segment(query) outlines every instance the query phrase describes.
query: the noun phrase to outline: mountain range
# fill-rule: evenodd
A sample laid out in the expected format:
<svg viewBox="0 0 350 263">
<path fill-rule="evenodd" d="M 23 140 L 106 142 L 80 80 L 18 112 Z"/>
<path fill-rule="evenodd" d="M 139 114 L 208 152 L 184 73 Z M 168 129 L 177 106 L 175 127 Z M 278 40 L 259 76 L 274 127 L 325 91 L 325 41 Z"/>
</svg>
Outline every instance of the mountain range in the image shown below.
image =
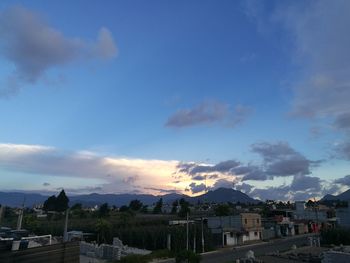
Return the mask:
<svg viewBox="0 0 350 263">
<path fill-rule="evenodd" d="M 348 189 L 348 190 L 338 195 L 334 195 L 328 194 L 324 196 L 321 200 L 322 201 L 331 201 L 335 200 L 346 201 L 350 200 L 350 189 Z"/>
<path fill-rule="evenodd" d="M 68 196 L 70 200 L 70 204 L 80 203 L 84 206 L 92 206 L 107 203 L 110 205 L 120 206 L 129 204 L 131 200 L 137 199 L 146 205 L 151 205 L 158 201 L 161 197 L 164 203 L 171 203 L 176 200 L 183 198 L 191 203 L 197 203 L 198 201 L 207 202 L 213 202 L 220 203 L 225 202 L 255 203 L 260 202 L 237 190 L 226 188 L 218 188 L 218 189 L 210 191 L 202 195 L 193 197 L 176 193 L 172 193 L 158 196 L 147 194 L 98 194 L 96 193 L 81 195 Z M 15 207 L 21 207 L 25 199 L 25 207 L 31 207 L 36 204 L 41 204 L 50 196 L 33 193 L 9 192 L 0 192 L 0 204 Z"/>
</svg>

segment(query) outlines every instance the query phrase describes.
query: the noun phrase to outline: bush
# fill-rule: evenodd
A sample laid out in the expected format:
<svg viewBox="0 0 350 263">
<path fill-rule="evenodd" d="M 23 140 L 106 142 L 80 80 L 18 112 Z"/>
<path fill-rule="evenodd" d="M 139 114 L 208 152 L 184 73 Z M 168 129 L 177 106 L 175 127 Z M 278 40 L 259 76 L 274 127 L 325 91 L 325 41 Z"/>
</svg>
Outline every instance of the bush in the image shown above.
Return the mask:
<svg viewBox="0 0 350 263">
<path fill-rule="evenodd" d="M 123 263 L 145 263 L 149 262 L 147 257 L 146 257 L 142 255 L 138 255 L 130 254 L 132 255 L 128 255 L 124 257 L 122 257 L 120 261 L 116 261 L 118 262 Z"/>
<path fill-rule="evenodd" d="M 328 244 L 328 245 L 332 244 L 337 245 L 343 244 L 344 245 L 350 245 L 350 229 L 346 228 L 337 228 L 333 229 L 328 229 L 321 231 L 321 240 L 323 244 Z"/>
<path fill-rule="evenodd" d="M 201 260 L 201 255 L 195 253 L 191 251 L 183 250 L 176 254 L 175 261 L 177 263 L 186 263 L 184 262 L 193 263 L 199 263 Z"/>
</svg>

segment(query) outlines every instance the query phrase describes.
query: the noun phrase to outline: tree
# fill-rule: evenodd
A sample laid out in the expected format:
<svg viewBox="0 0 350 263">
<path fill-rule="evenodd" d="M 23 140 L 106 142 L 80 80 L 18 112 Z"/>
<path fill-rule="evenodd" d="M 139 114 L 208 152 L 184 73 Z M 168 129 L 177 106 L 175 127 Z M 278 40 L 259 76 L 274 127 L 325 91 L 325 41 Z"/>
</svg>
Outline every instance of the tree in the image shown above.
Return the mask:
<svg viewBox="0 0 350 263">
<path fill-rule="evenodd" d="M 127 212 L 129 209 L 129 207 L 125 205 L 124 205 L 120 207 L 119 210 L 121 212 Z"/>
<path fill-rule="evenodd" d="M 68 209 L 69 198 L 66 195 L 64 190 L 62 189 L 58 196 L 57 195 L 56 202 L 56 207 L 55 211 L 60 212 L 62 212 Z"/>
<path fill-rule="evenodd" d="M 99 208 L 98 213 L 98 217 L 100 217 L 100 218 L 109 216 L 110 209 L 108 205 L 108 203 L 106 203 L 102 204 Z"/>
<path fill-rule="evenodd" d="M 218 216 L 228 216 L 230 213 L 230 207 L 226 204 L 219 204 L 215 209 L 215 214 Z"/>
<path fill-rule="evenodd" d="M 142 210 L 141 208 L 141 213 L 147 214 L 148 212 L 148 205 L 143 205 Z"/>
<path fill-rule="evenodd" d="M 178 209 L 179 204 L 178 200 L 175 200 L 172 204 L 172 208 L 171 212 L 172 214 L 176 214 Z"/>
<path fill-rule="evenodd" d="M 44 203 L 43 208 L 46 212 L 49 211 L 56 211 L 56 196 L 54 195 L 50 196 Z"/>
<path fill-rule="evenodd" d="M 139 211 L 141 209 L 143 205 L 141 201 L 136 199 L 134 200 L 132 200 L 129 204 L 129 208 L 134 211 Z"/>
<path fill-rule="evenodd" d="M 175 262 L 178 263 L 186 263 L 184 262 L 193 263 L 199 263 L 201 260 L 201 255 L 199 254 L 197 254 L 189 250 L 182 250 L 177 253 L 175 257 Z"/>
<path fill-rule="evenodd" d="M 75 204 L 71 207 L 72 212 L 74 210 L 81 210 L 82 208 L 82 204 L 81 203 L 77 203 Z"/>
<path fill-rule="evenodd" d="M 111 225 L 108 221 L 101 219 L 99 219 L 96 224 L 95 227 L 97 234 L 97 241 L 98 243 L 107 242 L 108 239 L 111 231 Z"/>
<path fill-rule="evenodd" d="M 162 211 L 163 201 L 161 197 L 157 202 L 153 210 L 153 213 L 156 214 L 160 214 Z"/>
<path fill-rule="evenodd" d="M 185 217 L 190 211 L 189 206 L 189 202 L 188 202 L 183 198 L 181 198 L 179 202 L 180 206 L 180 210 L 178 214 L 181 217 Z"/>
</svg>

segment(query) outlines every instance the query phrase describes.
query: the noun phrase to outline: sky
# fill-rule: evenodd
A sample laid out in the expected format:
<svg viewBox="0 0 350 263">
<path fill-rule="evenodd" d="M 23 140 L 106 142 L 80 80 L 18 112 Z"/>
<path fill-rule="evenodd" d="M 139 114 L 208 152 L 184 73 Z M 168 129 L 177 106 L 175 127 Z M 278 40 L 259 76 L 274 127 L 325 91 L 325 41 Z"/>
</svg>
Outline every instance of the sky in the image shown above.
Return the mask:
<svg viewBox="0 0 350 263">
<path fill-rule="evenodd" d="M 46 193 L 54 193 L 63 188 L 70 194 L 99 193 L 139 193 L 162 194 L 173 192 L 196 195 L 221 187 L 227 187 L 242 191 L 255 198 L 285 200 L 302 200 L 321 197 L 326 194 L 338 194 L 350 188 L 350 33 L 350 2 L 346 0 L 272 1 L 202 1 L 197 0 L 185 1 L 76 1 L 15 1 L 3 0 L 0 6 L 0 191 L 20 191 Z"/>
</svg>

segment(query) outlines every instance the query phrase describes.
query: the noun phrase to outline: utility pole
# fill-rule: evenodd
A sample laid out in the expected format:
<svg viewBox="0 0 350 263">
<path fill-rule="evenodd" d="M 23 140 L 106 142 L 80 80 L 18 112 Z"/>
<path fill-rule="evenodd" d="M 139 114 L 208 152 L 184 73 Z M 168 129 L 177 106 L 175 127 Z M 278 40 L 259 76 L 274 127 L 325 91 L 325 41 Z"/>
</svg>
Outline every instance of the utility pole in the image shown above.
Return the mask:
<svg viewBox="0 0 350 263">
<path fill-rule="evenodd" d="M 66 242 L 68 241 L 68 222 L 69 208 L 66 210 L 66 214 L 65 221 L 64 230 L 63 241 Z"/>
<path fill-rule="evenodd" d="M 17 230 L 21 230 L 22 228 L 22 223 L 24 210 L 25 198 L 26 197 L 24 197 L 21 210 L 20 209 L 17 223 Z"/>
<path fill-rule="evenodd" d="M 188 252 L 189 248 L 189 215 L 187 211 L 186 229 L 186 249 Z"/>
<path fill-rule="evenodd" d="M 193 252 L 196 253 L 196 224 L 194 224 L 194 232 L 193 247 Z"/>
<path fill-rule="evenodd" d="M 1 224 L 2 216 L 3 216 L 5 207 L 2 205 L 0 208 L 0 222 Z"/>
<path fill-rule="evenodd" d="M 316 232 L 319 232 L 318 227 L 318 220 L 319 222 L 318 217 L 318 203 L 316 206 L 316 200 L 314 197 L 314 205 L 316 220 L 316 229 L 314 229 L 318 231 Z"/>
<path fill-rule="evenodd" d="M 201 217 L 201 239 L 202 249 L 202 253 L 206 252 L 205 251 L 204 246 L 204 236 L 203 221 L 203 217 Z"/>
</svg>

